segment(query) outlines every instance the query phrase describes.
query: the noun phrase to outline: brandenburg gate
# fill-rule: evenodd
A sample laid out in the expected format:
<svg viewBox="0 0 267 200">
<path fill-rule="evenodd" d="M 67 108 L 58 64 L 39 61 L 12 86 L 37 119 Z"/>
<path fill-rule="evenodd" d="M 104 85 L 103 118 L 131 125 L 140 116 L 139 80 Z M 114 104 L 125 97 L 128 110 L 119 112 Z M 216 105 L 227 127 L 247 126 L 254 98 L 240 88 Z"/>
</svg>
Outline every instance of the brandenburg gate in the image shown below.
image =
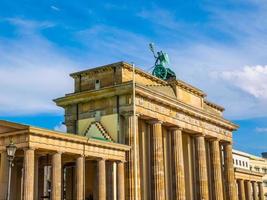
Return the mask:
<svg viewBox="0 0 267 200">
<path fill-rule="evenodd" d="M 67 134 L 3 121 L 0 122 L 0 141 L 1 159 L 0 180 L 1 186 L 0 199 L 4 199 L 6 188 L 6 168 L 5 147 L 12 140 L 18 148 L 13 169 L 12 185 L 13 193 L 12 199 L 18 199 L 22 196 L 24 200 L 40 199 L 50 194 L 53 200 L 60 199 L 78 200 L 91 199 L 163 200 L 237 200 L 237 187 L 234 172 L 232 150 L 232 133 L 239 127 L 223 117 L 224 108 L 207 100 L 206 94 L 201 90 L 175 78 L 162 79 L 148 73 L 125 62 L 119 62 L 71 74 L 74 81 L 74 91 L 54 100 L 56 104 L 65 110 L 65 124 L 67 128 Z"/>
</svg>

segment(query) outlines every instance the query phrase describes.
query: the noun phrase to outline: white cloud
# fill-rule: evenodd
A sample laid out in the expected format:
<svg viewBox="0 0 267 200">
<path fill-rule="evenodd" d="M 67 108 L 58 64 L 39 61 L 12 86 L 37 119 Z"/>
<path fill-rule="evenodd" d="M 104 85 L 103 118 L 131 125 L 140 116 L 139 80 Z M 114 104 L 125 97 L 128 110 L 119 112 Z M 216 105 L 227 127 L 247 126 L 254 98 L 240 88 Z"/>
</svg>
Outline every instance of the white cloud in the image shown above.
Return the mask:
<svg viewBox="0 0 267 200">
<path fill-rule="evenodd" d="M 20 115 L 42 113 L 59 113 L 60 109 L 52 103 L 52 99 L 62 96 L 67 92 L 72 91 L 72 81 L 69 77 L 68 74 L 75 71 L 74 66 L 78 65 L 71 60 L 51 43 L 38 33 L 38 27 L 35 26 L 36 22 L 19 20 L 17 19 L 14 21 L 19 22 L 20 26 L 18 27 L 19 36 L 14 39 L 0 39 L 0 55 L 1 59 L 0 66 L 0 115 Z M 27 36 L 31 33 L 30 37 Z M 25 29 L 22 31 L 19 29 Z"/>
<path fill-rule="evenodd" d="M 101 24 L 94 26 L 87 29 L 80 31 L 76 34 L 77 39 L 82 43 L 87 46 L 87 52 L 86 56 L 90 65 L 96 64 L 97 65 L 101 64 L 105 64 L 113 62 L 117 62 L 122 60 L 130 62 L 134 62 L 146 64 L 149 59 L 151 54 L 148 50 L 148 46 L 149 40 L 144 35 L 138 34 L 119 28 L 109 26 Z"/>
<path fill-rule="evenodd" d="M 267 66 L 247 66 L 245 67 L 239 71 L 235 70 L 231 71 L 226 71 L 221 73 L 220 76 L 224 79 L 235 85 L 235 86 L 252 95 L 256 98 L 263 99 L 267 99 Z"/>
<path fill-rule="evenodd" d="M 50 8 L 55 11 L 59 11 L 61 10 L 57 7 L 53 5 L 50 7 Z"/>
<path fill-rule="evenodd" d="M 64 132 L 64 133 L 68 131 L 67 130 L 66 125 L 62 124 L 58 124 L 58 125 L 54 127 L 54 129 L 55 131 Z"/>
<path fill-rule="evenodd" d="M 258 132 L 263 132 L 261 133 L 266 132 L 267 132 L 267 128 L 265 127 L 257 127 L 256 130 Z M 266 147 L 265 146 L 265 148 L 266 148 Z"/>
<path fill-rule="evenodd" d="M 144 18 L 155 24 L 155 32 L 162 34 L 160 36 L 169 36 L 168 41 L 165 39 L 158 44 L 163 50 L 169 53 L 172 67 L 176 73 L 177 77 L 198 87 L 207 93 L 209 99 L 225 107 L 225 117 L 233 119 L 241 119 L 266 116 L 267 110 L 267 105 L 266 98 L 267 94 L 266 77 L 266 69 L 267 59 L 266 55 L 267 47 L 267 20 L 267 2 L 253 0 L 243 1 L 234 1 L 230 0 L 224 3 L 214 2 L 207 0 L 204 9 L 208 14 L 208 18 L 206 22 L 198 24 L 184 24 L 175 19 L 173 12 L 165 10 L 152 9 L 139 15 Z M 166 29 L 163 28 L 166 23 L 168 25 L 164 28 L 173 29 L 173 34 L 166 34 Z M 156 16 L 162 16 L 159 23 Z M 228 4 L 235 6 L 229 10 Z M 159 13 L 164 13 L 164 15 L 156 15 Z M 244 5 L 237 6 L 239 3 Z M 169 24 L 173 24 L 168 28 Z M 158 25 L 162 26 L 160 29 Z"/>
<path fill-rule="evenodd" d="M 173 11 L 154 6 L 142 10 L 136 14 L 146 22 L 150 31 L 154 28 L 154 32 L 149 32 L 148 37 L 142 32 L 135 33 L 122 27 L 114 27 L 103 24 L 96 24 L 77 33 L 75 39 L 83 45 L 83 52 L 79 52 L 80 59 L 84 63 L 83 68 L 114 62 L 121 60 L 132 61 L 146 70 L 154 64 L 154 60 L 147 46 L 152 37 L 157 46 L 170 54 L 171 66 L 177 73 L 177 77 L 198 87 L 207 93 L 209 99 L 225 107 L 226 118 L 239 119 L 266 116 L 267 111 L 266 92 L 266 79 L 263 75 L 266 71 L 267 59 L 266 55 L 267 49 L 267 11 L 267 4 L 257 0 L 246 0 L 246 8 L 235 6 L 230 10 L 227 6 L 210 5 L 222 3 L 206 0 L 204 11 L 208 12 L 208 19 L 198 24 L 181 22 Z M 13 109 L 20 113 L 32 113 L 48 111 L 56 112 L 57 108 L 51 103 L 51 99 L 71 91 L 72 83 L 67 74 L 78 69 L 73 66 L 78 66 L 77 62 L 70 60 L 68 55 L 55 47 L 53 43 L 40 36 L 38 29 L 46 28 L 55 24 L 49 22 L 39 23 L 17 19 L 9 21 L 20 28 L 21 37 L 13 41 L 0 39 L 0 54 L 1 58 L 0 69 L 0 74 L 7 74 L 4 83 L 0 82 L 0 87 L 13 87 L 9 89 L 2 89 L 5 95 L 0 95 L 0 113 L 13 113 Z M 9 85 L 8 81 L 12 75 L 11 71 L 14 67 L 14 76 L 22 87 Z M 40 83 L 34 77 L 41 73 L 48 73 L 51 84 L 46 83 L 42 76 Z M 25 84 L 25 79 L 20 79 L 19 74 L 25 75 L 28 71 L 31 78 Z M 19 98 L 34 103 L 23 104 L 15 100 Z M 231 5 L 238 3 L 243 3 L 243 1 L 234 1 L 230 0 L 225 2 Z M 39 91 L 37 87 L 33 87 L 31 92 L 24 92 L 33 85 L 43 89 Z M 49 88 L 44 86 L 48 84 Z"/>
</svg>

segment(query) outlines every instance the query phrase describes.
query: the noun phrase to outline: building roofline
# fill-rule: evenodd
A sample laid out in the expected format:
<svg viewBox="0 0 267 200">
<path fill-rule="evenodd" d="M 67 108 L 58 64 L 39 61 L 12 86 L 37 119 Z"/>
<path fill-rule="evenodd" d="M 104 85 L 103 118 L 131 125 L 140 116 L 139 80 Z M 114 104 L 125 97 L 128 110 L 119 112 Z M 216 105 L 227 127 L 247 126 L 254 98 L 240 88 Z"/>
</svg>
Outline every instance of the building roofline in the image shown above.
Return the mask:
<svg viewBox="0 0 267 200">
<path fill-rule="evenodd" d="M 204 99 L 204 103 L 208 104 L 207 105 L 212 107 L 222 112 L 226 109 L 225 108 L 219 105 L 209 101 L 206 99 Z"/>
<path fill-rule="evenodd" d="M 146 77 L 151 79 L 161 84 L 166 85 L 171 84 L 169 83 L 173 82 L 177 85 L 202 97 L 208 96 L 203 92 L 203 91 L 183 81 L 179 79 L 177 79 L 173 81 L 165 81 L 161 79 L 156 77 L 137 66 L 136 68 L 135 66 L 136 73 L 139 73 Z M 84 74 L 92 73 L 105 70 L 110 69 L 113 67 L 121 66 L 128 69 L 132 70 L 132 64 L 129 63 L 124 61 L 119 61 L 121 62 L 117 62 L 92 68 L 86 70 L 78 71 L 80 72 L 71 73 L 70 76 L 74 78 L 75 77 Z"/>
<path fill-rule="evenodd" d="M 44 128 L 27 125 L 22 124 L 14 122 L 4 120 L 0 120 L 0 126 L 4 126 L 20 130 L 22 130 L 24 134 L 26 132 L 35 134 L 46 135 L 50 137 L 62 138 L 66 139 L 68 138 L 71 140 L 75 140 L 82 143 L 92 143 L 101 145 L 106 146 L 110 146 L 115 148 L 122 149 L 126 151 L 130 149 L 130 147 L 129 146 L 117 143 L 104 141 L 100 141 L 95 139 L 84 137 L 86 136 L 76 135 L 71 133 L 67 133 L 48 129 Z M 12 134 L 22 134 L 22 132 L 17 132 L 16 130 L 14 131 L 8 132 L 4 132 L 0 133 L 0 137 L 3 133 L 4 135 L 8 134 L 12 139 Z"/>
<path fill-rule="evenodd" d="M 267 161 L 266 159 L 252 154 L 245 152 L 239 150 L 233 149 L 233 153 L 243 156 L 245 156 L 249 158 L 254 160 L 258 160 Z"/>
</svg>

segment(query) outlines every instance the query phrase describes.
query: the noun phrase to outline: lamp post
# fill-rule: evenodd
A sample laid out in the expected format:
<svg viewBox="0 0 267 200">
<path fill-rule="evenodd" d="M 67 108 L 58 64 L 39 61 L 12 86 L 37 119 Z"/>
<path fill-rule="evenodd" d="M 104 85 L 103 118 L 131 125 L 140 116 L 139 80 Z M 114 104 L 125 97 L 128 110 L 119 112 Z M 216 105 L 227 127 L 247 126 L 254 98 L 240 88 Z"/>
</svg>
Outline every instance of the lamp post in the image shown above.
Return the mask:
<svg viewBox="0 0 267 200">
<path fill-rule="evenodd" d="M 11 174 L 13 163 L 13 161 L 15 157 L 15 153 L 17 148 L 13 142 L 10 143 L 10 144 L 6 146 L 7 156 L 7 158 L 9 162 L 8 180 L 8 187 L 7 196 L 7 200 L 10 200 L 10 195 L 11 179 Z"/>
</svg>

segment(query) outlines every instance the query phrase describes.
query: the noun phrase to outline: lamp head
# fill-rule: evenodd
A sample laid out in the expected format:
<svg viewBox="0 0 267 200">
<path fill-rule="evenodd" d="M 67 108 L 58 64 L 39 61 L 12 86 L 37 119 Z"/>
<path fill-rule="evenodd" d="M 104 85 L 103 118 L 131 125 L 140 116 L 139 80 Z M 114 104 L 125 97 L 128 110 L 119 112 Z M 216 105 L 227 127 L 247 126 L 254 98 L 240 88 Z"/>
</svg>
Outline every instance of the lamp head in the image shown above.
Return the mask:
<svg viewBox="0 0 267 200">
<path fill-rule="evenodd" d="M 8 159 L 13 160 L 15 156 L 15 153 L 17 148 L 13 142 L 11 141 L 9 145 L 6 146 L 6 148 Z"/>
</svg>

